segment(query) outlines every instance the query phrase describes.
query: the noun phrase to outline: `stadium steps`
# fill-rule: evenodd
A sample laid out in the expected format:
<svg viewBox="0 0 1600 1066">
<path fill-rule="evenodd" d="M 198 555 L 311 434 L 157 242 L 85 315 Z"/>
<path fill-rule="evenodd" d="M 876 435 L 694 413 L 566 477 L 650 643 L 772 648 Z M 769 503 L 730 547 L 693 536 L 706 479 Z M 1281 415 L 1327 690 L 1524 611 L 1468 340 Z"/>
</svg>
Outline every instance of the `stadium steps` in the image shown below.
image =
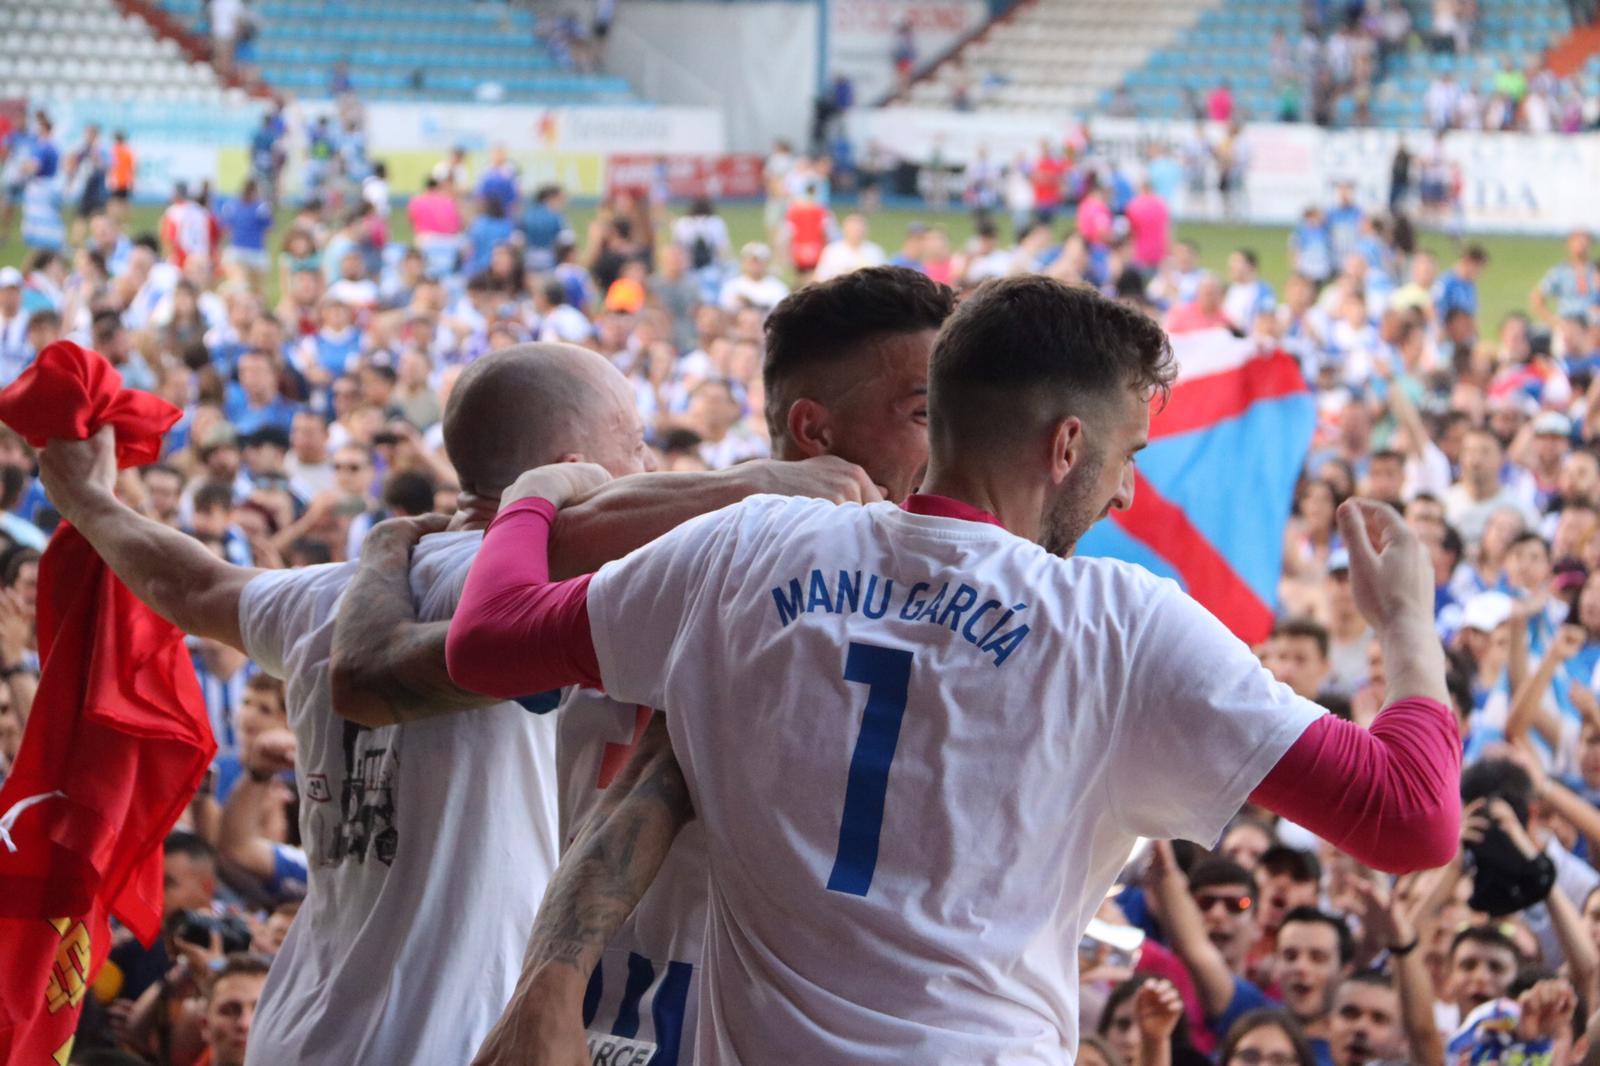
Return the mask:
<svg viewBox="0 0 1600 1066">
<path fill-rule="evenodd" d="M 1194 26 L 1204 13 L 1218 6 L 1223 0 L 1025 0 L 996 18 L 913 83 L 894 103 L 926 107 L 949 107 L 961 85 L 968 85 L 973 106 L 983 111 L 1086 113 L 1102 93 Z"/>
<path fill-rule="evenodd" d="M 365 98 L 440 101 L 498 100 L 545 103 L 639 103 L 626 79 L 578 70 L 553 31 L 563 16 L 540 15 L 502 0 L 346 0 L 334 4 L 305 0 L 260 0 L 252 6 L 259 24 L 254 55 L 263 79 L 274 88 L 309 97 L 327 96 L 334 64 L 345 62 L 352 87 Z M 208 36 L 205 0 L 159 0 L 162 9 L 197 33 Z"/>
<path fill-rule="evenodd" d="M 1423 101 L 1428 86 L 1439 74 L 1450 73 L 1460 84 L 1471 84 L 1487 99 L 1491 77 L 1509 58 L 1522 69 L 1539 60 L 1549 47 L 1572 32 L 1572 20 L 1565 0 L 1479 0 L 1479 18 L 1471 51 L 1464 55 L 1437 54 L 1419 46 L 1392 61 L 1387 75 L 1374 94 L 1374 113 L 1381 125 L 1424 128 L 1427 124 Z M 1417 0 L 1407 0 L 1416 28 L 1425 29 L 1431 21 L 1431 5 Z"/>
<path fill-rule="evenodd" d="M 176 36 L 162 33 L 127 5 L 107 0 L 5 0 L 0 5 L 0 98 L 20 98 L 43 104 L 56 99 L 126 104 L 180 104 L 202 108 L 246 101 L 245 89 L 222 82 L 213 67 Z"/>
</svg>

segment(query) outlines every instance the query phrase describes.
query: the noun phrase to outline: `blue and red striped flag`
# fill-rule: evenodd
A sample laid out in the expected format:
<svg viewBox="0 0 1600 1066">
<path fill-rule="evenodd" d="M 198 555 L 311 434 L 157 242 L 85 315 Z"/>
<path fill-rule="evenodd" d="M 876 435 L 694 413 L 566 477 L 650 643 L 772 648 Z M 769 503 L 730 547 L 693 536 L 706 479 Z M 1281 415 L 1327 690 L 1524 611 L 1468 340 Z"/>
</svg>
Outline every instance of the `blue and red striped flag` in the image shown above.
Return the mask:
<svg viewBox="0 0 1600 1066">
<path fill-rule="evenodd" d="M 1252 341 L 1237 338 L 1226 331 L 1209 329 L 1172 336 L 1180 372 L 1167 403 L 1153 407 L 1149 447 L 1140 455 L 1133 506 L 1095 525 L 1079 542 L 1078 555 L 1112 557 L 1136 563 L 1175 580 L 1241 638 L 1252 644 L 1266 638 L 1273 625 L 1285 527 L 1291 510 L 1294 487 L 1315 429 L 1315 405 L 1296 358 L 1280 350 L 1263 351 Z"/>
</svg>

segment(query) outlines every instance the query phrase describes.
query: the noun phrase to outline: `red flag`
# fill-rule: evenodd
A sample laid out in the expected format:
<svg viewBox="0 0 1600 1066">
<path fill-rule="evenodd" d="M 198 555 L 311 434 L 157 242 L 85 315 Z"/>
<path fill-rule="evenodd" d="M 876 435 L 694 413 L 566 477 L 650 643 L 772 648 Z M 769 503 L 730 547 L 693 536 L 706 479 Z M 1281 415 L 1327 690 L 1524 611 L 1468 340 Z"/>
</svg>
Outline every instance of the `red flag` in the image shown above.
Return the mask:
<svg viewBox="0 0 1600 1066">
<path fill-rule="evenodd" d="M 0 1063 L 65 1063 L 85 990 L 109 950 L 108 910 L 148 945 L 159 934 L 162 915 L 162 844 L 216 753 L 203 700 L 181 632 L 136 600 L 72 527 L 59 527 L 40 562 L 37 619 L 42 674 L 17 760 L 0 791 L 0 982 Z M 107 424 L 115 426 L 119 466 L 141 465 L 158 458 L 161 436 L 181 416 L 177 408 L 152 395 L 122 388 L 120 376 L 102 356 L 65 341 L 48 346 L 0 398 L 0 419 L 38 447 L 51 438 L 83 439 Z"/>
</svg>

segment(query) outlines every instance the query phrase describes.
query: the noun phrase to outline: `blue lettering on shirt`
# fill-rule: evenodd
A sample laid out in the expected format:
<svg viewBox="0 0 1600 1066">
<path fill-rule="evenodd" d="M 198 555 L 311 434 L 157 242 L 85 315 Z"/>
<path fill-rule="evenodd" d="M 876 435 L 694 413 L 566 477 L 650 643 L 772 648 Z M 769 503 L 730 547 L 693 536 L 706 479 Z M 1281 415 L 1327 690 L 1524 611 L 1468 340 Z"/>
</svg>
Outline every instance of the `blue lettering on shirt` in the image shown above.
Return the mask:
<svg viewBox="0 0 1600 1066">
<path fill-rule="evenodd" d="M 815 567 L 804 575 L 791 578 L 770 590 L 781 628 L 810 613 L 859 614 L 872 621 L 886 616 L 893 600 L 899 604 L 898 619 L 946 628 L 991 657 L 996 668 L 1001 665 L 1025 642 L 1031 627 L 1017 617 L 1028 608 L 1022 601 L 1007 607 L 1004 600 L 985 595 L 966 582 L 920 581 L 898 587 L 905 591 L 897 597 L 895 580 L 880 575 L 841 570 L 830 572 Z"/>
</svg>

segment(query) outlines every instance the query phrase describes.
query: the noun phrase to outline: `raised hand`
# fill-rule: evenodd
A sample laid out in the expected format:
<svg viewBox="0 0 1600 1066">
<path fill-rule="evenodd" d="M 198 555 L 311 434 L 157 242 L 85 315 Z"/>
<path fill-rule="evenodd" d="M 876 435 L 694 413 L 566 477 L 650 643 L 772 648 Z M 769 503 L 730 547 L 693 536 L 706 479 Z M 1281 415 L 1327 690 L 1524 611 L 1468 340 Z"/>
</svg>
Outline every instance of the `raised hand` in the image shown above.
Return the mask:
<svg viewBox="0 0 1600 1066">
<path fill-rule="evenodd" d="M 1142 985 L 1135 995 L 1134 1007 L 1135 1021 L 1142 1039 L 1152 1042 L 1164 1042 L 1170 1039 L 1181 1018 L 1184 1005 L 1181 995 L 1171 982 L 1157 978 Z"/>
<path fill-rule="evenodd" d="M 1433 568 L 1426 547 L 1391 506 L 1357 497 L 1340 506 L 1337 519 L 1350 555 L 1350 578 L 1356 605 L 1366 619 L 1379 629 L 1404 621 L 1432 623 L 1434 592 Z"/>
</svg>

